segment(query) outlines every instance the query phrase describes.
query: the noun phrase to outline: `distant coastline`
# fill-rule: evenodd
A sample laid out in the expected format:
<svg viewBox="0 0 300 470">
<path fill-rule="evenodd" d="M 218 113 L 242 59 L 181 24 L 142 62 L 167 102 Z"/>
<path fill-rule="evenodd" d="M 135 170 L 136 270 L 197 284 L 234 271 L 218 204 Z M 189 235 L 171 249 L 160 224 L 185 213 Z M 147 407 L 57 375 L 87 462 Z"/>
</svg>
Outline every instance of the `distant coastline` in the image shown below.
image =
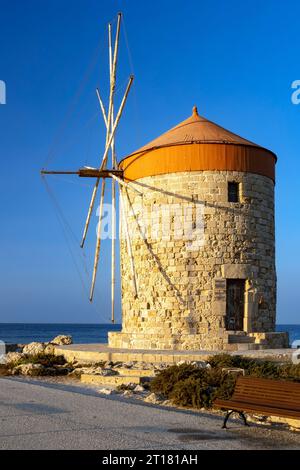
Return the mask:
<svg viewBox="0 0 300 470">
<path fill-rule="evenodd" d="M 72 335 L 74 343 L 107 343 L 107 336 L 109 331 L 121 331 L 121 324 L 94 324 L 50 323 L 0 323 L 0 340 L 9 343 L 18 343 L 25 344 L 33 341 L 44 342 L 48 341 L 52 338 L 60 334 L 68 334 Z M 288 331 L 290 336 L 290 343 L 297 339 L 300 339 L 300 325 L 290 324 L 277 324 L 276 331 Z"/>
</svg>

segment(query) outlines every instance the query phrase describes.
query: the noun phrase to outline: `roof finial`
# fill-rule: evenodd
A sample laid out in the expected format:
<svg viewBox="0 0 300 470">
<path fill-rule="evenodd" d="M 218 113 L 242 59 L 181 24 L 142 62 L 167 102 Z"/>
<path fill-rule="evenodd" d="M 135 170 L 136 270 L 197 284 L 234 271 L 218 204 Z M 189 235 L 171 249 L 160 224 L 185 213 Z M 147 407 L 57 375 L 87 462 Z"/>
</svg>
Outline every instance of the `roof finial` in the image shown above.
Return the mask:
<svg viewBox="0 0 300 470">
<path fill-rule="evenodd" d="M 192 113 L 193 116 L 199 116 L 197 108 L 197 106 L 193 106 Z"/>
</svg>

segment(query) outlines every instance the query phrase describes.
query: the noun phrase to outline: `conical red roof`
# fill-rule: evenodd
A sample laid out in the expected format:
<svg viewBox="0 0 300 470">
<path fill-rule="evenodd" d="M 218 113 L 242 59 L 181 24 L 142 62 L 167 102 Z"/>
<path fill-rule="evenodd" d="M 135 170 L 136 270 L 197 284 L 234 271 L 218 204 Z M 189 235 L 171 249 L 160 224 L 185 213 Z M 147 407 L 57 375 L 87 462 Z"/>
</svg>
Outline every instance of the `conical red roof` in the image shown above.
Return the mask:
<svg viewBox="0 0 300 470">
<path fill-rule="evenodd" d="M 194 107 L 192 116 L 187 119 L 136 151 L 135 153 L 147 150 L 171 145 L 195 143 L 219 143 L 245 145 L 258 147 L 258 145 L 239 136 L 231 132 L 199 115 L 196 107 Z"/>
<path fill-rule="evenodd" d="M 272 152 L 231 132 L 199 115 L 195 106 L 192 116 L 136 151 L 127 156 L 120 161 L 119 167 L 124 173 L 124 177 L 130 180 L 134 180 L 145 177 L 171 173 L 201 171 L 232 171 L 253 173 L 266 176 L 275 180 L 275 171 L 276 155 Z"/>
</svg>

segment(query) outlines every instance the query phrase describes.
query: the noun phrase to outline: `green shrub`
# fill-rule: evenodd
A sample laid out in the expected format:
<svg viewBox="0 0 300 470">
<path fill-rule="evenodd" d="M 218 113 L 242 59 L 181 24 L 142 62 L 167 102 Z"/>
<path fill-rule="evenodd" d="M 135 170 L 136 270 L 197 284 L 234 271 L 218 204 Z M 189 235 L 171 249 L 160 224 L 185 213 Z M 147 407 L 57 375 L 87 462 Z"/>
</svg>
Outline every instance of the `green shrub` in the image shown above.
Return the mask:
<svg viewBox="0 0 300 470">
<path fill-rule="evenodd" d="M 277 379 L 282 377 L 283 373 L 283 366 L 275 362 L 257 359 L 253 359 L 236 355 L 231 357 L 229 354 L 219 354 L 221 355 L 216 355 L 209 358 L 208 361 L 213 368 L 235 367 L 244 369 L 246 375 L 250 375 L 256 377 L 263 377 L 273 379 Z"/>
<path fill-rule="evenodd" d="M 224 372 L 219 368 L 206 368 L 200 369 L 196 366 L 185 364 L 170 367 L 160 372 L 150 384 L 151 391 L 161 394 L 165 399 L 170 399 L 176 404 L 180 406 L 186 406 L 210 408 L 215 397 L 228 398 L 232 395 L 236 379 L 235 375 Z"/>
<path fill-rule="evenodd" d="M 214 368 L 220 368 L 231 367 L 242 368 L 248 370 L 257 365 L 259 361 L 237 355 L 233 356 L 225 353 L 224 354 L 220 354 L 209 357 L 208 360 L 209 364 Z"/>
<path fill-rule="evenodd" d="M 281 364 L 270 361 L 255 359 L 239 356 L 231 356 L 227 354 L 221 354 L 209 358 L 210 368 L 202 368 L 189 364 L 183 364 L 179 366 L 172 366 L 159 372 L 150 385 L 151 391 L 158 393 L 166 399 L 171 399 L 177 405 L 185 407 L 206 408 L 210 408 L 215 398 L 229 399 L 233 393 L 237 377 L 237 375 L 229 373 L 221 369 L 232 367 L 245 369 L 245 375 L 264 378 L 282 380 L 300 381 L 300 364 Z"/>
<path fill-rule="evenodd" d="M 198 377 L 192 376 L 177 383 L 170 394 L 169 398 L 177 405 L 198 408 L 211 408 L 216 397 L 227 399 L 230 398 L 233 392 L 236 380 L 236 376 L 232 374 L 228 374 L 220 370 L 212 369 L 205 369 L 202 377 Z"/>
<path fill-rule="evenodd" d="M 259 362 L 253 361 L 253 364 L 250 364 L 248 368 L 246 368 L 246 372 L 248 376 L 249 375 L 256 377 L 273 379 L 277 379 L 279 378 L 281 374 L 279 365 L 270 361 L 265 361 Z"/>
<path fill-rule="evenodd" d="M 169 397 L 173 402 L 174 404 L 185 407 L 189 407 L 200 408 L 208 404 L 209 400 L 210 392 L 209 388 L 200 378 L 190 377 L 186 379 L 178 382 L 174 387 Z"/>
<path fill-rule="evenodd" d="M 51 367 L 57 365 L 62 365 L 66 363 L 66 362 L 63 356 L 57 356 L 50 354 L 46 354 L 40 353 L 42 354 L 31 355 L 25 356 L 27 357 L 22 358 L 14 363 L 14 367 L 19 365 L 32 363 L 35 364 L 41 364 L 46 367 Z"/>
<path fill-rule="evenodd" d="M 205 369 L 200 369 L 193 365 L 187 364 L 183 364 L 179 366 L 175 365 L 161 371 L 156 376 L 151 383 L 150 388 L 152 392 L 160 393 L 164 398 L 168 399 L 175 385 L 179 382 L 188 378 L 193 377 L 195 378 L 200 377 L 204 374 Z"/>
<path fill-rule="evenodd" d="M 280 367 L 280 378 L 285 380 L 289 380 L 297 382 L 300 382 L 300 364 L 287 364 Z"/>
<path fill-rule="evenodd" d="M 230 399 L 233 394 L 237 378 L 237 374 L 233 374 L 223 373 L 222 379 L 219 384 L 214 391 L 213 397 L 212 398 L 212 402 L 215 398 L 226 399 Z"/>
<path fill-rule="evenodd" d="M 219 354 L 211 356 L 208 359 L 209 364 L 214 368 L 217 367 L 221 368 L 224 367 L 234 367 L 234 356 L 224 353 L 225 354 Z"/>
</svg>

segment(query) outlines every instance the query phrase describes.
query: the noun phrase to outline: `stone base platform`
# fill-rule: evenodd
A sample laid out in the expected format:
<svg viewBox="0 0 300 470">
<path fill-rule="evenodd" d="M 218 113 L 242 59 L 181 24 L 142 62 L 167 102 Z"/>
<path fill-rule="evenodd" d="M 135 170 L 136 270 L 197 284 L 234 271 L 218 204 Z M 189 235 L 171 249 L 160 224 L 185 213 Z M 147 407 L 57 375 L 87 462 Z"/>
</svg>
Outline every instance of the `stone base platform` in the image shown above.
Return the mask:
<svg viewBox="0 0 300 470">
<path fill-rule="evenodd" d="M 244 331 L 227 331 L 223 330 L 218 337 L 213 338 L 207 335 L 194 334 L 186 335 L 175 335 L 158 334 L 128 333 L 123 331 L 119 332 L 108 332 L 108 344 L 110 348 L 136 350 L 164 350 L 179 351 L 183 350 L 192 351 L 202 349 L 210 351 L 221 350 L 225 352 L 251 350 L 276 349 L 287 348 L 289 344 L 288 332 L 259 332 L 247 333 Z"/>
<path fill-rule="evenodd" d="M 106 344 L 76 344 L 65 346 L 55 346 L 55 355 L 63 355 L 67 361 L 76 361 L 84 363 L 92 363 L 104 361 L 121 362 L 131 362 L 160 363 L 175 364 L 181 361 L 201 361 L 206 360 L 212 355 L 224 353 L 222 350 L 213 351 L 203 350 L 186 351 L 174 350 L 159 350 L 123 349 L 111 348 Z M 265 349 L 263 350 L 250 350 L 227 352 L 233 355 L 242 355 L 248 357 L 265 359 L 283 362 L 291 362 L 294 349 Z"/>
</svg>

